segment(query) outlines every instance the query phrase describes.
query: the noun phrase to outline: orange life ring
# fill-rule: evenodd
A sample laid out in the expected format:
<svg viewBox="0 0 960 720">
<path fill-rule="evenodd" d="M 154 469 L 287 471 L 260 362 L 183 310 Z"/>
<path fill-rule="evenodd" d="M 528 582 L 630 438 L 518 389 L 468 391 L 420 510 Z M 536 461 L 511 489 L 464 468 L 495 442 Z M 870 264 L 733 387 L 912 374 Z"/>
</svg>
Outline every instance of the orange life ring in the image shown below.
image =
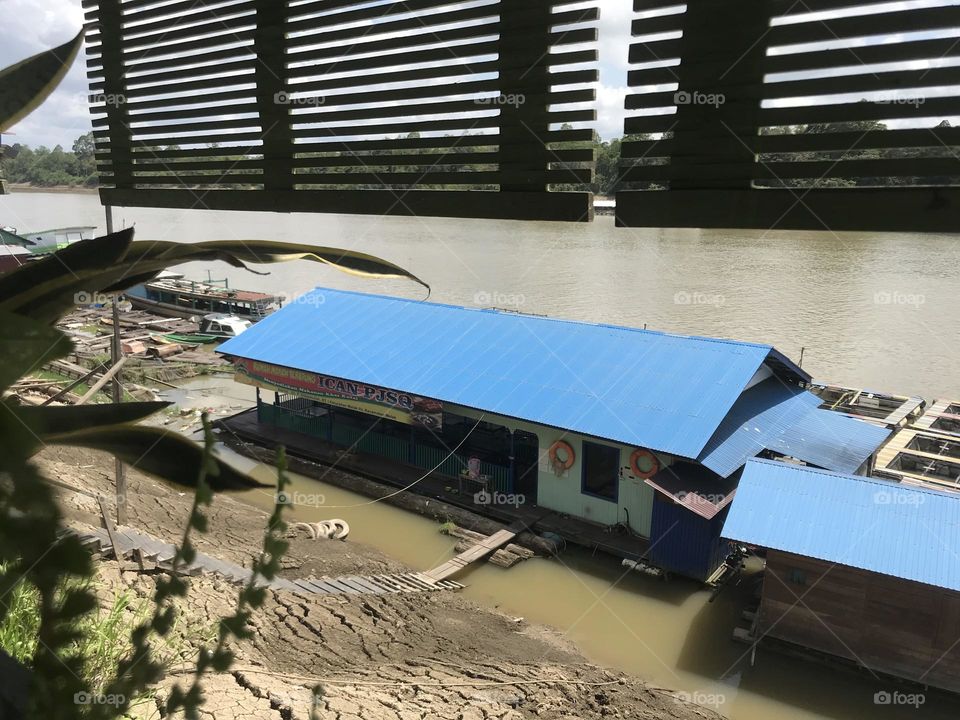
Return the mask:
<svg viewBox="0 0 960 720">
<path fill-rule="evenodd" d="M 571 445 L 564 441 L 558 440 L 550 447 L 549 454 L 549 458 L 552 464 L 556 467 L 561 467 L 564 469 L 570 469 L 573 465 L 575 461 L 575 454 Z M 558 453 L 561 449 L 565 455 L 565 459 L 558 459 Z"/>
<path fill-rule="evenodd" d="M 651 451 L 644 449 L 637 449 L 632 454 L 630 460 L 630 466 L 632 474 L 637 477 L 643 479 L 651 478 L 659 472 L 660 468 L 659 460 Z M 642 469 L 640 465 L 641 459 L 646 459 L 650 467 L 646 470 Z"/>
</svg>

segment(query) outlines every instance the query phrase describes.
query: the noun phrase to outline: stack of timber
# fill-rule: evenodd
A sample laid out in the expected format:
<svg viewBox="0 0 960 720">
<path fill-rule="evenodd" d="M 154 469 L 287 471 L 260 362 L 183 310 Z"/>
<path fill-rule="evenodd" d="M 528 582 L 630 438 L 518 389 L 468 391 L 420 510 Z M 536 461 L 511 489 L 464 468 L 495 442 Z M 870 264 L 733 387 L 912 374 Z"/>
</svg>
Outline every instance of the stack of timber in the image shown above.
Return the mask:
<svg viewBox="0 0 960 720">
<path fill-rule="evenodd" d="M 125 311 L 119 321 L 121 355 L 132 359 L 127 371 L 167 380 L 194 374 L 196 372 L 174 372 L 172 378 L 168 373 L 150 372 L 137 373 L 136 368 L 143 365 L 147 371 L 166 366 L 173 362 L 186 366 L 224 366 L 227 362 L 214 353 L 198 349 L 207 343 L 206 336 L 200 334 L 198 324 L 189 319 L 164 317 L 147 311 Z M 91 366 L 111 354 L 114 333 L 112 309 L 108 307 L 77 308 L 58 323 L 58 327 L 74 341 L 75 347 L 73 358 L 76 364 Z M 197 337 L 197 342 L 190 342 L 190 337 Z"/>
<path fill-rule="evenodd" d="M 489 563 L 502 567 L 508 568 L 522 561 L 537 556 L 533 551 L 513 543 L 509 543 L 503 547 L 497 550 L 487 558 Z M 441 531 L 459 539 L 454 549 L 456 553 L 462 554 L 481 543 L 488 540 L 489 536 L 450 524 L 442 527 Z"/>
</svg>

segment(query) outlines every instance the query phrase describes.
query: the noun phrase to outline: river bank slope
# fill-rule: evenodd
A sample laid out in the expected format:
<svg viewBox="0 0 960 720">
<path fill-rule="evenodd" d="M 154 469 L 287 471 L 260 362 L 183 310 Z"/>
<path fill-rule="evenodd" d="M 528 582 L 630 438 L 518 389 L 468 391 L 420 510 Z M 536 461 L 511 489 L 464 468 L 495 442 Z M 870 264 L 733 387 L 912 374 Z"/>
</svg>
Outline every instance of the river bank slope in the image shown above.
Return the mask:
<svg viewBox="0 0 960 720">
<path fill-rule="evenodd" d="M 367 596 L 326 596 L 307 599 L 275 591 L 251 620 L 252 638 L 235 646 L 237 661 L 232 671 L 207 679 L 205 710 L 217 718 L 309 718 L 313 707 L 312 687 L 319 683 L 324 691 L 316 708 L 318 717 L 339 720 L 411 720 L 415 718 L 486 720 L 605 718 L 675 719 L 716 718 L 714 713 L 686 702 L 667 689 L 648 686 L 638 679 L 588 663 L 575 647 L 556 632 L 479 606 L 452 592 Z M 403 572 L 410 570 L 372 547 L 350 541 L 312 540 L 302 535 L 292 537 L 282 573 L 288 578 Z M 194 537 L 198 551 L 246 566 L 259 550 L 266 513 L 220 494 L 210 511 L 210 532 Z M 170 543 L 179 540 L 193 498 L 131 470 L 128 474 L 129 525 Z M 46 475 L 85 492 L 113 497 L 112 462 L 107 456 L 71 448 L 50 448 L 36 459 Z M 197 577 L 190 580 L 190 592 L 178 630 L 187 657 L 208 634 L 196 630 L 233 611 L 238 587 L 213 577 Z M 137 572 L 133 563 L 101 562 L 98 567 L 99 593 L 107 606 L 115 594 L 127 590 L 142 604 L 151 598 L 157 575 Z M 63 489 L 59 497 L 70 524 L 79 529 L 100 524 L 97 502 L 88 495 Z M 156 689 L 156 700 L 139 705 L 136 717 L 159 717 L 158 708 L 179 677 L 173 672 Z"/>
</svg>

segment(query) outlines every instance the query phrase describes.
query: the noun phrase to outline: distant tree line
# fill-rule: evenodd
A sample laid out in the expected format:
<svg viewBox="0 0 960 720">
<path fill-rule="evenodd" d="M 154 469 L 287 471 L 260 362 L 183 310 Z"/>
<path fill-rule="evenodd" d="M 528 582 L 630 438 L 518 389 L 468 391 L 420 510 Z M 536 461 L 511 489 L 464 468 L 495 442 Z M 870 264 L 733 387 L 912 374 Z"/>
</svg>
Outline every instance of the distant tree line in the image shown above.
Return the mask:
<svg viewBox="0 0 960 720">
<path fill-rule="evenodd" d="M 59 145 L 51 149 L 44 146 L 34 148 L 18 143 L 11 145 L 3 145 L 3 157 L 0 175 L 10 183 L 34 185 L 40 187 L 66 186 L 83 187 L 96 187 L 98 183 L 94 154 L 94 142 L 92 133 L 87 133 L 77 138 L 69 152 Z"/>
<path fill-rule="evenodd" d="M 40 187 L 65 186 L 97 187 L 93 133 L 85 133 L 74 142 L 70 152 L 60 146 L 31 148 L 22 144 L 5 145 L 0 176 L 11 183 L 28 184 Z M 347 175 L 360 171 L 369 174 L 410 174 L 414 176 L 428 168 L 432 172 L 463 172 L 467 181 L 469 171 L 494 171 L 497 164 L 469 164 L 458 162 L 457 154 L 477 153 L 487 151 L 481 136 L 476 136 L 476 145 L 451 148 L 408 148 L 386 149 L 359 156 L 351 166 L 336 165 L 323 169 L 323 158 L 338 158 L 349 154 L 337 151 L 310 154 L 319 167 L 314 171 L 328 175 Z M 552 149 L 593 149 L 596 163 L 593 183 L 552 184 L 554 190 L 590 191 L 599 195 L 612 195 L 622 187 L 621 146 L 624 141 L 649 139 L 653 136 L 638 135 L 604 141 L 596 133 L 591 141 L 555 144 Z M 759 161 L 775 165 L 782 162 L 900 159 L 943 156 L 954 149 L 917 148 L 869 149 L 859 150 L 781 153 L 767 153 L 759 157 Z M 799 179 L 761 180 L 756 185 L 770 187 L 815 185 L 819 187 L 845 187 L 869 185 L 907 185 L 916 183 L 916 178 L 866 178 L 824 177 L 815 181 Z M 881 131 L 887 128 L 882 122 L 865 121 L 770 128 L 765 134 L 809 134 Z M 180 187 L 174 179 L 178 162 L 194 160 L 186 156 L 164 162 L 151 157 L 149 151 L 162 148 L 144 148 L 138 168 L 155 176 L 170 176 L 172 187 Z M 390 164 L 390 156 L 428 154 L 448 154 L 440 159 L 432 158 L 422 164 Z M 419 189 L 444 189 L 449 186 L 460 189 L 491 190 L 496 186 L 463 183 L 453 186 L 417 183 Z M 324 183 L 328 189 L 377 189 L 384 185 L 347 182 L 343 184 Z M 228 163 L 245 159 L 242 155 L 231 155 L 228 148 L 222 148 L 224 153 L 216 158 Z M 185 174 L 223 176 L 220 170 L 180 171 Z M 667 158 L 650 157 L 639 160 L 639 164 L 662 164 Z M 225 175 L 242 174 L 243 170 L 228 170 Z M 419 133 L 409 133 L 404 139 L 420 138 Z M 550 163 L 555 168 L 564 168 L 565 162 Z M 255 186 L 231 184 L 236 190 Z M 937 128 L 950 127 L 949 122 L 943 121 Z M 178 150 L 178 146 L 172 145 L 161 149 Z M 939 178 L 947 185 L 953 179 Z M 570 168 L 583 165 L 571 162 Z"/>
</svg>

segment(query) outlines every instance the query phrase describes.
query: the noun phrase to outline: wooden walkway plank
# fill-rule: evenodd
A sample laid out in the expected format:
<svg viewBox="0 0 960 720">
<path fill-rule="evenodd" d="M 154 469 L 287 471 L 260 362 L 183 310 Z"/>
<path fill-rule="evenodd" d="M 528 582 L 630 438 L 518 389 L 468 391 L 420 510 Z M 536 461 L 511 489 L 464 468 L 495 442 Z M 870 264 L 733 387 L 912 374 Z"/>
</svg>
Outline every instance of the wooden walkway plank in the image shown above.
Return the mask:
<svg viewBox="0 0 960 720">
<path fill-rule="evenodd" d="M 425 592 L 462 589 L 462 584 L 451 581 L 438 581 L 423 573 L 402 573 L 372 576 L 346 576 L 334 578 L 325 577 L 311 580 L 275 578 L 270 582 L 258 577 L 258 584 L 276 590 L 285 590 L 307 595 L 374 595 Z M 89 545 L 95 545 L 102 554 L 115 547 L 119 554 L 139 550 L 144 556 L 155 559 L 158 565 L 168 570 L 176 549 L 174 545 L 164 542 L 137 530 L 125 527 L 115 530 L 112 540 L 107 529 L 101 528 L 77 534 L 81 541 Z M 204 574 L 216 574 L 237 583 L 248 582 L 253 572 L 248 568 L 198 552 L 194 562 L 180 570 L 185 574 L 193 576 Z"/>
<path fill-rule="evenodd" d="M 447 562 L 434 569 L 421 574 L 430 582 L 443 580 L 455 574 L 471 563 L 481 559 L 510 542 L 516 535 L 516 531 L 509 529 L 503 529 L 486 538 Z"/>
</svg>

